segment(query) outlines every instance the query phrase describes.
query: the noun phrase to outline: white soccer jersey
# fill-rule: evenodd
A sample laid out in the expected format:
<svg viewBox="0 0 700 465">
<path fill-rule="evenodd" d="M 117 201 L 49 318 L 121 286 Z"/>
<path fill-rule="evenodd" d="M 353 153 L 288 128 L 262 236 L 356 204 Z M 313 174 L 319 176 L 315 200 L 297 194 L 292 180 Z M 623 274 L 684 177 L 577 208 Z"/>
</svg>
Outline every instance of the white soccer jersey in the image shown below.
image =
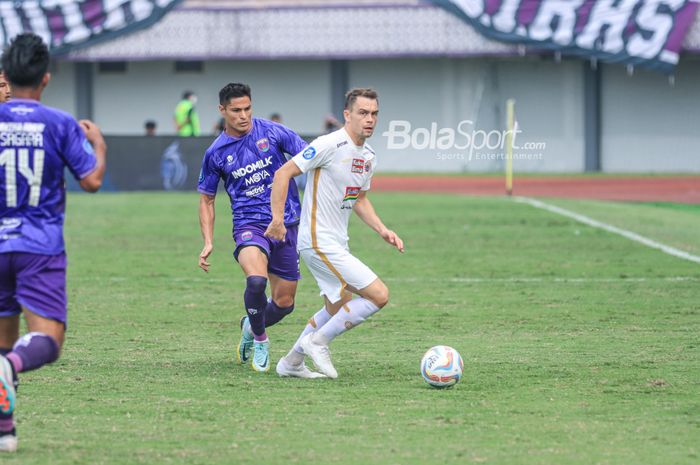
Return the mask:
<svg viewBox="0 0 700 465">
<path fill-rule="evenodd" d="M 376 167 L 374 150 L 366 143 L 361 147 L 356 146 L 344 128 L 317 138 L 302 152 L 292 158 L 301 171 L 308 174 L 302 209 L 298 239 L 298 250 L 312 248 L 321 250 L 340 247 L 347 249 L 348 236 L 347 232 L 349 219 L 355 202 L 361 191 L 369 190 L 372 176 Z"/>
</svg>

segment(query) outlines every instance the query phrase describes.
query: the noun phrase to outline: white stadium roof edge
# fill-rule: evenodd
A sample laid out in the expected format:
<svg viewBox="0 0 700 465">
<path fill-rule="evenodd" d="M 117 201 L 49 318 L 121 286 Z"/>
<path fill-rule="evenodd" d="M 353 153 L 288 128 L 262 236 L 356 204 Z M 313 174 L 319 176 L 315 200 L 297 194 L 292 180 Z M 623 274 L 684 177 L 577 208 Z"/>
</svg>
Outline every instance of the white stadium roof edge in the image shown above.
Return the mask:
<svg viewBox="0 0 700 465">
<path fill-rule="evenodd" d="M 469 25 L 443 9 L 419 0 L 185 0 L 153 27 L 75 51 L 61 58 L 73 61 L 202 60 L 233 59 L 330 59 L 439 56 L 516 56 L 523 51 L 516 46 L 487 39 Z M 700 53 L 700 10 L 684 41 L 684 51 Z M 358 24 L 362 24 L 362 34 L 358 37 Z"/>
</svg>

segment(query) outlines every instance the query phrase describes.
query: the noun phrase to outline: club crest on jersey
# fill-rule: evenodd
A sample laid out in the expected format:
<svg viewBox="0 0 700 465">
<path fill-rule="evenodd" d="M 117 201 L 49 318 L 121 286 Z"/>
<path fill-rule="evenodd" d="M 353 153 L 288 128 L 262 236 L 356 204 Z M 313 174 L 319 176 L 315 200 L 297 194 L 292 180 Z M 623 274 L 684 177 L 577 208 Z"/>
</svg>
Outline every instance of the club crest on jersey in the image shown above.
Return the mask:
<svg viewBox="0 0 700 465">
<path fill-rule="evenodd" d="M 309 160 L 313 158 L 316 154 L 316 149 L 310 146 L 303 152 L 302 156 L 304 159 Z"/>
<path fill-rule="evenodd" d="M 352 158 L 351 171 L 353 173 L 363 173 L 363 172 L 365 168 L 365 160 L 361 159 L 358 159 L 354 158 L 353 160 Z"/>
<path fill-rule="evenodd" d="M 263 138 L 256 141 L 256 145 L 259 150 L 263 152 L 267 152 L 270 148 L 269 144 L 269 140 L 267 138 Z"/>
<path fill-rule="evenodd" d="M 365 171 L 366 172 L 370 172 L 371 168 L 371 161 L 367 160 L 366 162 L 365 160 L 365 167 L 364 165 Z"/>
<path fill-rule="evenodd" d="M 346 187 L 345 195 L 343 201 L 343 202 L 348 201 L 357 200 L 358 197 L 360 192 L 360 187 L 359 187 L 350 186 Z"/>
<path fill-rule="evenodd" d="M 244 231 L 241 235 L 241 239 L 244 241 L 250 241 L 253 237 L 253 233 L 250 231 Z"/>
</svg>

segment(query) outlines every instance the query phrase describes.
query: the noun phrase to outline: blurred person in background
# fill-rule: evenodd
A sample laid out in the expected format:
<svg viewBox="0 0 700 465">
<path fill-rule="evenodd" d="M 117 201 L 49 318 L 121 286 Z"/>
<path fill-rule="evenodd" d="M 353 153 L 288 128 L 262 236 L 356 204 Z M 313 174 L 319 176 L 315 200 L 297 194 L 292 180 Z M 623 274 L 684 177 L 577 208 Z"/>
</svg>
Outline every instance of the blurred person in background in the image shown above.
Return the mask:
<svg viewBox="0 0 700 465">
<path fill-rule="evenodd" d="M 198 114 L 196 109 L 197 97 L 193 92 L 188 90 L 183 93 L 182 99 L 176 106 L 174 114 L 174 118 L 177 134 L 182 137 L 200 136 L 200 123 Z"/>
<path fill-rule="evenodd" d="M 157 127 L 157 123 L 153 120 L 148 120 L 144 123 L 144 127 L 145 135 L 148 136 L 154 136 L 156 135 Z"/>
</svg>

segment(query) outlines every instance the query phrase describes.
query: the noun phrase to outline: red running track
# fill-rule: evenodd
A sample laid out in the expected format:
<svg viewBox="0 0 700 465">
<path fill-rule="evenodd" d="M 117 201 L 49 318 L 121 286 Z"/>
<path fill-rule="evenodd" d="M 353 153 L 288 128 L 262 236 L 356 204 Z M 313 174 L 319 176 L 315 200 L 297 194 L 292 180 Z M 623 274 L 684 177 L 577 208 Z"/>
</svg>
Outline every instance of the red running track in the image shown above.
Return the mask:
<svg viewBox="0 0 700 465">
<path fill-rule="evenodd" d="M 671 202 L 693 204 L 700 204 L 700 176 L 677 176 L 671 177 L 646 177 L 541 177 L 515 178 L 513 185 L 513 195 L 533 197 L 550 197 L 653 202 Z M 504 177 L 444 176 L 425 176 L 411 177 L 377 176 L 372 181 L 372 189 L 379 191 L 392 191 L 450 193 L 473 195 L 496 196 L 505 194 Z"/>
</svg>

